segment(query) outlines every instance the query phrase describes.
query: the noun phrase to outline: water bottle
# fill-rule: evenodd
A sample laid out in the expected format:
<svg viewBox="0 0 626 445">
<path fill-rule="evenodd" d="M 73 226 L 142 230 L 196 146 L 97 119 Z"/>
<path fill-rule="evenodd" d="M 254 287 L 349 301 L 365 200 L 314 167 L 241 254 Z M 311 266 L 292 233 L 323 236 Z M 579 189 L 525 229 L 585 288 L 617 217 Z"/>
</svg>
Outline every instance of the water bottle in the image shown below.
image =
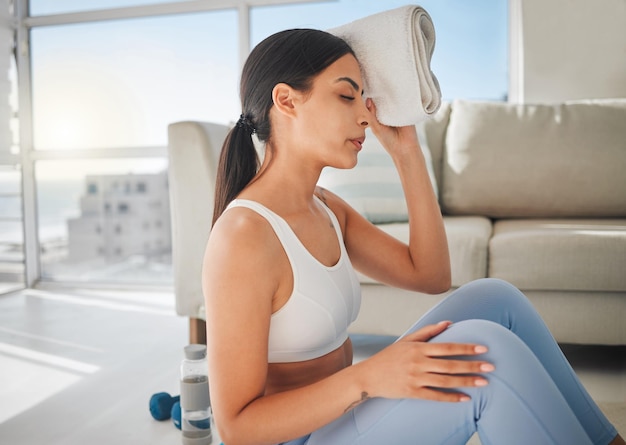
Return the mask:
<svg viewBox="0 0 626 445">
<path fill-rule="evenodd" d="M 184 348 L 184 358 L 181 364 L 180 396 L 182 441 L 182 445 L 208 445 L 212 444 L 210 398 L 208 384 L 208 370 L 206 356 L 206 345 L 192 344 Z"/>
</svg>

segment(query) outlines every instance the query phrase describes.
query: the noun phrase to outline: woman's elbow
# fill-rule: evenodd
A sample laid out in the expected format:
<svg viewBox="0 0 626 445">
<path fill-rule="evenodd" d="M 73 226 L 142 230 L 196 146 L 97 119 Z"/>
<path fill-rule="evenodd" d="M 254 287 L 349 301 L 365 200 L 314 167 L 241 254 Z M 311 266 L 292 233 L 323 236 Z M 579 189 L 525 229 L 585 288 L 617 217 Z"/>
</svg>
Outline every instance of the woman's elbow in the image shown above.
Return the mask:
<svg viewBox="0 0 626 445">
<path fill-rule="evenodd" d="M 229 424 L 221 423 L 218 428 L 219 436 L 222 443 L 228 445 L 252 445 L 266 444 L 273 443 L 259 440 L 258 435 L 253 433 L 252 431 L 234 423 Z M 218 443 L 214 441 L 213 443 Z"/>
<path fill-rule="evenodd" d="M 416 279 L 411 288 L 411 290 L 434 295 L 443 293 L 447 291 L 451 288 L 451 275 L 449 270 L 445 271 L 440 270 L 435 273 L 430 273 L 426 275 L 423 275 Z"/>
<path fill-rule="evenodd" d="M 230 428 L 225 427 L 222 425 L 219 429 L 219 436 L 223 444 L 236 445 L 247 445 L 251 443 L 245 440 L 242 435 Z"/>
<path fill-rule="evenodd" d="M 439 278 L 433 281 L 431 290 L 430 294 L 440 294 L 448 291 L 451 287 L 451 277 L 449 273 L 447 275 L 439 277 Z"/>
<path fill-rule="evenodd" d="M 448 266 L 440 269 L 438 276 L 436 280 L 435 291 L 434 293 L 442 293 L 446 292 L 450 289 L 452 285 L 451 274 L 451 269 L 448 262 Z"/>
</svg>

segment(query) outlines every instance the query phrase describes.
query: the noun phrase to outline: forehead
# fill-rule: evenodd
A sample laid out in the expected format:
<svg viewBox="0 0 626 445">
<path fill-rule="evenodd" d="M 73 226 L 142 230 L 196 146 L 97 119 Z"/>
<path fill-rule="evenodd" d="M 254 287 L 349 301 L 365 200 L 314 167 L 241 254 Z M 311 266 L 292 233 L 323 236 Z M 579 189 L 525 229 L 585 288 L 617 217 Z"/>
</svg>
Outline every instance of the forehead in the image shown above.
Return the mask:
<svg viewBox="0 0 626 445">
<path fill-rule="evenodd" d="M 358 86 L 359 90 L 363 88 L 363 84 L 361 76 L 360 67 L 355 57 L 351 54 L 346 54 L 327 67 L 326 69 L 319 74 L 317 80 L 328 84 L 343 83 L 350 85 L 349 81 L 345 83 L 342 79 L 348 78 L 355 82 Z"/>
</svg>

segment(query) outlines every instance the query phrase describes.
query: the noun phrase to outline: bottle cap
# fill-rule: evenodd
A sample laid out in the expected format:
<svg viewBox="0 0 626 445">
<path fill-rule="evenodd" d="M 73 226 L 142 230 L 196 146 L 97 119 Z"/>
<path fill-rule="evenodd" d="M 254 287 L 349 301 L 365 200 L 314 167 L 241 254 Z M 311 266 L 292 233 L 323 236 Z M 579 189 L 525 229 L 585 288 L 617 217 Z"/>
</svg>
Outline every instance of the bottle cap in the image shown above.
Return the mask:
<svg viewBox="0 0 626 445">
<path fill-rule="evenodd" d="M 192 360 L 198 360 L 206 358 L 206 345 L 200 344 L 191 344 L 184 347 L 185 359 Z"/>
</svg>

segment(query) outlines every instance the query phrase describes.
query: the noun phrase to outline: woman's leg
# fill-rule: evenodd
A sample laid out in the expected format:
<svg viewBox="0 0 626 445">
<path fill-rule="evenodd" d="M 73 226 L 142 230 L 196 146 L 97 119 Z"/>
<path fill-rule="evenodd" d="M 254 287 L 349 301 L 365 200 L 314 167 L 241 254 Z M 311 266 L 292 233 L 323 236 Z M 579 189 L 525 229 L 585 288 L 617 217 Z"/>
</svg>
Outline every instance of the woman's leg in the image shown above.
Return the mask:
<svg viewBox="0 0 626 445">
<path fill-rule="evenodd" d="M 585 391 L 540 317 L 519 290 L 500 280 L 487 279 L 474 282 L 459 289 L 430 311 L 407 332 L 443 320 L 451 320 L 456 323 L 432 341 L 474 342 L 486 345 L 491 349 L 485 357 L 496 365 L 496 371 L 487 375 L 491 384 L 484 388 L 468 388 L 466 392 L 472 396 L 472 402 L 454 404 L 419 400 L 396 400 L 378 399 L 370 400 L 326 427 L 312 434 L 310 438 L 296 443 L 351 443 L 370 444 L 378 440 L 413 443 L 418 440 L 428 444 L 464 443 L 477 427 L 484 443 L 530 443 L 607 444 L 617 433 Z M 487 319 L 493 323 L 480 322 Z"/>
<path fill-rule="evenodd" d="M 537 358 L 519 338 L 499 324 L 483 320 L 460 321 L 432 340 L 438 342 L 470 342 L 488 345 L 489 351 L 484 357 L 495 364 L 496 370 L 486 376 L 490 383 L 485 387 L 459 389 L 472 397 L 470 402 L 450 403 L 411 399 L 398 400 L 374 399 L 367 401 L 335 422 L 313 433 L 305 443 L 309 445 L 328 444 L 351 444 L 370 445 L 388 443 L 399 445 L 421 443 L 431 445 L 464 445 L 474 432 L 478 431 L 483 445 L 556 445 L 589 445 L 593 444 L 558 389 Z"/>
<path fill-rule="evenodd" d="M 554 381 L 589 436 L 596 443 L 608 443 L 617 433 L 608 420 L 602 413 L 582 385 L 542 319 L 522 292 L 509 283 L 496 279 L 481 279 L 467 284 L 458 289 L 422 317 L 408 332 L 412 332 L 427 324 L 435 323 L 444 319 L 456 322 L 469 319 L 481 319 L 496 322 L 517 335 L 531 350 Z"/>
</svg>

